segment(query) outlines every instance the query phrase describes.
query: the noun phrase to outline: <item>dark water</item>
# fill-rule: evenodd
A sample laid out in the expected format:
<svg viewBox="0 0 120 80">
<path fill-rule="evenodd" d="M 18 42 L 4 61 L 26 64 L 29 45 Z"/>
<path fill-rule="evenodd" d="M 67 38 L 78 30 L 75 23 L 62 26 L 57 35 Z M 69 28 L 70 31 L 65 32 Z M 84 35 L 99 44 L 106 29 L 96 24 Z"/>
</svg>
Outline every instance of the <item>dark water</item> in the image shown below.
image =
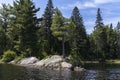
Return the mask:
<svg viewBox="0 0 120 80">
<path fill-rule="evenodd" d="M 87 70 L 84 72 L 80 72 L 82 73 L 77 72 L 61 71 L 55 71 L 44 69 L 45 70 L 41 69 L 42 70 L 38 69 L 34 69 L 21 67 L 12 65 L 4 64 L 0 64 L 0 80 L 120 80 L 120 66 L 118 65 L 106 65 L 98 64 L 100 65 L 96 64 L 98 65 L 94 64 L 87 64 L 84 66 Z"/>
</svg>

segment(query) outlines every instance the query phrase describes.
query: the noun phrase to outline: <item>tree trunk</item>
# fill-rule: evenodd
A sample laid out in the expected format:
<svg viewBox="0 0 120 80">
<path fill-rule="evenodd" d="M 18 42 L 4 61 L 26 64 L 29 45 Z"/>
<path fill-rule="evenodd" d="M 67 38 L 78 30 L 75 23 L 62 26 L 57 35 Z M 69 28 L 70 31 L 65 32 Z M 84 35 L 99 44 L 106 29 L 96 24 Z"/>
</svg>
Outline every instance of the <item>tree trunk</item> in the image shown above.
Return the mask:
<svg viewBox="0 0 120 80">
<path fill-rule="evenodd" d="M 64 41 L 65 43 L 64 38 L 64 34 L 62 37 L 62 55 L 64 59 L 65 57 L 65 48 Z"/>
</svg>

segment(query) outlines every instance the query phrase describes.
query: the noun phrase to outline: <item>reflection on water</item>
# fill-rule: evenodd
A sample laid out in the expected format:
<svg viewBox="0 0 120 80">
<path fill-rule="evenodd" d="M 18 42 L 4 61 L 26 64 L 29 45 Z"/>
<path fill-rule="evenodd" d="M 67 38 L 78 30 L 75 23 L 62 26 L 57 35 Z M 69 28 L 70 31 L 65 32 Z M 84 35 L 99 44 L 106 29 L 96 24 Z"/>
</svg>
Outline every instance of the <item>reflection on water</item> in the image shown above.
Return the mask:
<svg viewBox="0 0 120 80">
<path fill-rule="evenodd" d="M 82 80 L 120 80 L 120 69 L 108 69 L 104 71 L 91 70 L 87 70 L 86 73 L 87 74 L 83 77 L 86 77 Z"/>
<path fill-rule="evenodd" d="M 100 66 L 94 64 L 94 66 L 92 65 L 86 65 L 84 66 L 88 69 L 84 72 L 77 72 L 61 71 L 55 71 L 43 69 L 35 69 L 20 67 L 12 65 L 2 64 L 0 64 L 0 80 L 120 80 L 120 68 L 119 66 L 115 67 L 117 66 L 112 67 L 108 66 L 102 66 L 98 65 Z"/>
</svg>

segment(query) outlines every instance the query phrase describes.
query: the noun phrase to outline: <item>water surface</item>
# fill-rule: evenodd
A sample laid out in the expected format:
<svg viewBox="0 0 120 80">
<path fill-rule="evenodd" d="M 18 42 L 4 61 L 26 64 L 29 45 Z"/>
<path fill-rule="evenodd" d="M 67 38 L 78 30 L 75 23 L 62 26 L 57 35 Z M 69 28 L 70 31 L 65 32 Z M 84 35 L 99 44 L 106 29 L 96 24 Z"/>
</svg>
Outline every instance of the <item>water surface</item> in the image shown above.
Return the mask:
<svg viewBox="0 0 120 80">
<path fill-rule="evenodd" d="M 0 64 L 0 80 L 120 80 L 120 66 L 118 65 L 104 65 L 98 64 L 100 65 L 92 64 L 87 64 L 84 66 L 87 70 L 83 72 L 77 72 L 61 71 L 55 71 L 44 69 L 36 69 L 21 67 L 13 65 L 7 64 Z"/>
</svg>

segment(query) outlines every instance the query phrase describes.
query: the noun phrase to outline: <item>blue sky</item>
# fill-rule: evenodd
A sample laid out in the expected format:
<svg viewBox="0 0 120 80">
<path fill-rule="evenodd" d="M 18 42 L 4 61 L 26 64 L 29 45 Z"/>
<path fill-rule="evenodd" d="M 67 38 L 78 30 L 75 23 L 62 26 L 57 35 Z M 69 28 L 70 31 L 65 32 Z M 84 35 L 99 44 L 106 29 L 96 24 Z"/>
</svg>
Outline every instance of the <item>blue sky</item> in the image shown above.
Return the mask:
<svg viewBox="0 0 120 80">
<path fill-rule="evenodd" d="M 113 26 L 116 26 L 117 22 L 120 21 L 120 0 L 53 0 L 53 3 L 54 7 L 58 7 L 61 11 L 63 14 L 63 16 L 68 17 L 70 17 L 72 13 L 73 8 L 76 6 L 79 8 L 81 16 L 83 17 L 84 24 L 86 29 L 87 33 L 91 33 L 95 24 L 97 9 L 100 8 L 101 8 L 101 12 L 103 13 L 101 13 L 103 20 L 104 24 L 109 25 L 111 23 L 113 23 Z M 40 11 L 37 14 L 38 17 L 41 17 L 42 13 L 43 14 L 48 0 L 33 0 L 34 4 L 35 2 L 36 7 L 40 7 Z M 13 0 L 0 0 L 0 4 L 4 3 L 9 4 L 7 3 L 12 4 Z"/>
</svg>

